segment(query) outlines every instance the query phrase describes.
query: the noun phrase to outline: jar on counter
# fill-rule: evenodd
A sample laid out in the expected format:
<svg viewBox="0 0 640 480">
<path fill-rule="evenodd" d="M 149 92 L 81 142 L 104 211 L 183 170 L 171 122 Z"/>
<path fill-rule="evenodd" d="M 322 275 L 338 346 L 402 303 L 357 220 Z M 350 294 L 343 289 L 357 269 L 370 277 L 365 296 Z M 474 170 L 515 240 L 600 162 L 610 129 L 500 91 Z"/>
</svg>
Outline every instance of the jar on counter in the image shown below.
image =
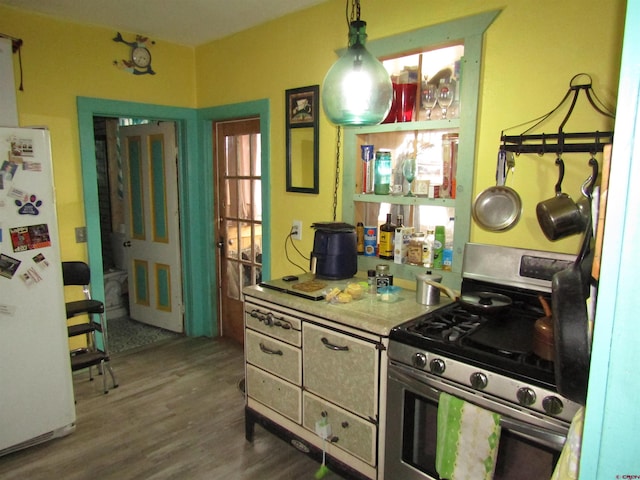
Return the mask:
<svg viewBox="0 0 640 480">
<path fill-rule="evenodd" d="M 418 265 L 422 264 L 423 245 L 424 243 L 425 237 L 424 233 L 420 232 L 416 232 L 411 235 L 409 243 L 407 250 L 407 260 L 409 264 Z"/>
</svg>

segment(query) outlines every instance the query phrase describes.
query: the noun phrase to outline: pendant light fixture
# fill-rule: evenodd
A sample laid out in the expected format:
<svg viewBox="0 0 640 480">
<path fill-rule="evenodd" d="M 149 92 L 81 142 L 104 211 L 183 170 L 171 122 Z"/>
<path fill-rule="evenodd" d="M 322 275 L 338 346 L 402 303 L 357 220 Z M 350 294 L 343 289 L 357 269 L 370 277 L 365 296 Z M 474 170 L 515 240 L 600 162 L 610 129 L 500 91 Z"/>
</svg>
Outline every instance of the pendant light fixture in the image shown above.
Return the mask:
<svg viewBox="0 0 640 480">
<path fill-rule="evenodd" d="M 393 89 L 389 74 L 381 62 L 366 50 L 365 45 L 367 36 L 366 31 L 366 22 L 360 20 L 360 0 L 352 0 L 351 18 L 347 18 L 349 26 L 349 41 L 347 51 L 328 71 L 323 82 L 321 95 L 323 108 L 330 121 L 339 126 L 359 126 L 379 124 L 387 115 L 392 104 Z"/>
</svg>

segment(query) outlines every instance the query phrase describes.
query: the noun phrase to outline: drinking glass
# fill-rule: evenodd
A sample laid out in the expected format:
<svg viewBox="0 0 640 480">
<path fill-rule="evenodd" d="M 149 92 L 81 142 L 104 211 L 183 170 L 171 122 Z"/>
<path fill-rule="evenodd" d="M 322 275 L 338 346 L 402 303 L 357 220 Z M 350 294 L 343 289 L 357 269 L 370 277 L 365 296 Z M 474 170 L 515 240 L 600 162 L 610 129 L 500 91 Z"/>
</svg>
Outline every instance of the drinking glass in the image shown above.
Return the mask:
<svg viewBox="0 0 640 480">
<path fill-rule="evenodd" d="M 438 90 L 436 86 L 432 84 L 427 83 L 423 83 L 422 90 L 422 107 L 426 110 L 427 120 L 431 119 L 432 110 L 435 106 L 438 100 Z"/>
<path fill-rule="evenodd" d="M 440 104 L 442 111 L 442 118 L 445 119 L 447 118 L 447 108 L 450 107 L 454 99 L 454 86 L 451 82 L 447 81 L 443 81 L 439 84 L 438 93 L 438 103 Z"/>
<path fill-rule="evenodd" d="M 415 158 L 410 157 L 405 159 L 402 165 L 403 174 L 409 185 L 409 189 L 405 196 L 410 197 L 415 196 L 411 190 L 412 183 L 415 177 L 416 171 L 416 162 Z"/>
</svg>

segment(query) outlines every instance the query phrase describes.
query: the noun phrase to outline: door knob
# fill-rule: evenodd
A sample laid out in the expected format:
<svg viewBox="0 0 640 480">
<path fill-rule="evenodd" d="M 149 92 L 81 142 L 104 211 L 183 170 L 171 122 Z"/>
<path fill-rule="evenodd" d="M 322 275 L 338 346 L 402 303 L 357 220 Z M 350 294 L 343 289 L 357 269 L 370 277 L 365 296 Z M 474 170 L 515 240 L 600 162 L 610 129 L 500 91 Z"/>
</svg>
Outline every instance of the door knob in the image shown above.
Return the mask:
<svg viewBox="0 0 640 480">
<path fill-rule="evenodd" d="M 131 241 L 125 241 L 124 243 L 123 241 L 123 246 L 126 247 L 131 247 Z"/>
</svg>

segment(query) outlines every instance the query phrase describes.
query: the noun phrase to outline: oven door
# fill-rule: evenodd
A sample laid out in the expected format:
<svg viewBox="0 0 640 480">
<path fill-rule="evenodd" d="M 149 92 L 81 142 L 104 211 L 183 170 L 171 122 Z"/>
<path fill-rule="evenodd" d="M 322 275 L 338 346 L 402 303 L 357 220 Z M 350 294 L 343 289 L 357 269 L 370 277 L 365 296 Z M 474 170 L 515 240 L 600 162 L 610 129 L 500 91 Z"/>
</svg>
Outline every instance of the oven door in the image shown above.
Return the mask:
<svg viewBox="0 0 640 480">
<path fill-rule="evenodd" d="M 562 427 L 537 426 L 522 420 L 523 414 L 514 408 L 444 381 L 424 372 L 391 362 L 388 370 L 387 421 L 385 444 L 385 478 L 411 480 L 440 479 L 435 469 L 438 399 L 441 391 L 445 392 L 501 415 L 501 437 L 494 479 L 499 480 L 517 479 L 522 480 L 535 480 L 550 478 L 566 437 L 566 430 Z"/>
</svg>

